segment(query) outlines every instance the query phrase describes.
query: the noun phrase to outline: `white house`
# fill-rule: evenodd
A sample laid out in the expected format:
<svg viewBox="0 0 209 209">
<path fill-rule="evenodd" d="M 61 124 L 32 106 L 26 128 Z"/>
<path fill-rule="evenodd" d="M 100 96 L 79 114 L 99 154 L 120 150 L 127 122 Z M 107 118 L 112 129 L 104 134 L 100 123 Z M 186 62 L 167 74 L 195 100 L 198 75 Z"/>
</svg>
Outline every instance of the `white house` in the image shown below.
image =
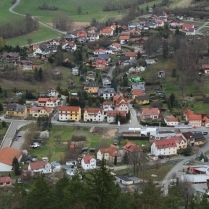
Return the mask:
<svg viewBox="0 0 209 209">
<path fill-rule="evenodd" d="M 78 67 L 74 67 L 73 69 L 72 67 L 72 74 L 75 75 L 79 75 L 79 68 Z"/>
<path fill-rule="evenodd" d="M 59 93 L 56 89 L 52 88 L 50 88 L 47 93 L 47 96 L 52 97 L 58 97 Z"/>
<path fill-rule="evenodd" d="M 115 95 L 115 91 L 114 88 L 99 88 L 98 91 L 98 96 L 103 97 L 105 99 L 110 99 Z"/>
<path fill-rule="evenodd" d="M 195 35 L 195 28 L 189 28 L 185 31 L 186 35 Z"/>
<path fill-rule="evenodd" d="M 119 43 L 115 42 L 116 43 L 113 43 L 109 46 L 115 50 L 113 51 L 121 51 L 121 45 Z"/>
<path fill-rule="evenodd" d="M 108 123 L 112 123 L 116 122 L 116 116 L 119 115 L 121 116 L 119 117 L 126 117 L 126 111 L 122 111 L 112 110 L 108 110 L 106 113 L 107 121 Z"/>
<path fill-rule="evenodd" d="M 115 103 L 115 110 L 120 111 L 125 111 L 127 114 L 129 110 L 128 102 L 126 98 L 120 98 L 122 99 L 118 99 Z"/>
<path fill-rule="evenodd" d="M 156 155 L 154 156 L 165 155 L 176 155 L 177 153 L 177 148 L 176 141 L 172 138 L 169 139 L 165 138 L 167 139 L 158 140 L 154 140 L 153 144 L 151 146 L 151 154 Z"/>
<path fill-rule="evenodd" d="M 55 161 L 53 162 L 51 162 L 52 170 L 54 172 L 59 172 L 61 169 L 61 164 L 59 162 Z"/>
<path fill-rule="evenodd" d="M 50 54 L 50 50 L 46 47 L 48 46 L 41 44 L 43 45 L 38 46 L 40 47 L 36 49 L 33 53 L 35 55 L 49 55 Z"/>
<path fill-rule="evenodd" d="M 116 156 L 117 158 L 117 162 L 121 162 L 121 157 L 122 155 L 116 146 L 112 145 L 108 148 L 104 148 L 100 149 L 97 153 L 97 159 L 102 160 L 104 157 L 104 160 L 111 162 L 114 162 Z"/>
<path fill-rule="evenodd" d="M 31 162 L 28 166 L 28 170 L 32 171 L 34 173 L 46 173 L 44 174 L 48 173 L 52 173 L 52 168 L 51 164 L 46 161 L 41 161 L 43 162 Z"/>
<path fill-rule="evenodd" d="M 83 120 L 86 122 L 88 121 L 91 122 L 102 122 L 104 119 L 104 113 L 102 108 L 84 108 Z"/>
<path fill-rule="evenodd" d="M 155 60 L 153 59 L 147 59 L 145 60 L 146 64 L 155 64 Z"/>
<path fill-rule="evenodd" d="M 164 120 L 168 127 L 169 126 L 175 126 L 179 124 L 179 123 L 178 119 L 172 116 L 168 116 L 164 118 Z"/>
<path fill-rule="evenodd" d="M 54 100 L 50 99 L 47 101 L 46 102 L 45 106 L 48 107 L 49 107 L 53 108 L 58 106 L 58 100 Z"/>
<path fill-rule="evenodd" d="M 81 165 L 84 170 L 86 170 L 95 169 L 96 167 L 96 158 L 95 160 L 94 156 L 84 156 L 81 161 Z"/>
<path fill-rule="evenodd" d="M 4 147 L 6 148 L 1 148 L 0 151 L 0 172 L 8 172 L 12 171 L 12 166 L 13 168 L 12 163 L 15 156 L 18 160 L 19 162 L 21 159 L 22 155 L 21 151 L 14 149 L 10 147 Z"/>
</svg>

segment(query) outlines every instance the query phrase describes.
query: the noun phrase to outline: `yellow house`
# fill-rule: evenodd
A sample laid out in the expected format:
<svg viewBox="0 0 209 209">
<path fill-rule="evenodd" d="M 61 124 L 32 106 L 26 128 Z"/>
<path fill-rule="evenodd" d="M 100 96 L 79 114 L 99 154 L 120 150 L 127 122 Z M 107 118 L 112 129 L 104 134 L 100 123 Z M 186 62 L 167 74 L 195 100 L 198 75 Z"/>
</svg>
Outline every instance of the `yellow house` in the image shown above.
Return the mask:
<svg viewBox="0 0 209 209">
<path fill-rule="evenodd" d="M 45 116 L 46 114 L 48 116 L 52 113 L 53 109 L 54 108 L 40 107 L 33 107 L 31 108 L 30 109 L 30 115 L 33 117 Z"/>
<path fill-rule="evenodd" d="M 145 105 L 150 103 L 149 98 L 147 95 L 142 95 L 144 96 L 140 96 L 136 97 L 136 103 L 140 105 Z"/>
<path fill-rule="evenodd" d="M 22 105 L 14 103 L 11 103 L 7 105 L 6 110 L 6 116 L 15 117 L 25 117 L 27 114 L 27 109 L 25 105 Z"/>
<path fill-rule="evenodd" d="M 94 82 L 90 83 L 85 83 L 84 85 L 84 89 L 87 93 L 96 94 L 98 93 L 99 85 L 96 83 L 92 83 Z"/>
<path fill-rule="evenodd" d="M 81 108 L 78 106 L 62 106 L 60 107 L 59 108 L 59 121 L 79 121 L 81 118 Z"/>
</svg>

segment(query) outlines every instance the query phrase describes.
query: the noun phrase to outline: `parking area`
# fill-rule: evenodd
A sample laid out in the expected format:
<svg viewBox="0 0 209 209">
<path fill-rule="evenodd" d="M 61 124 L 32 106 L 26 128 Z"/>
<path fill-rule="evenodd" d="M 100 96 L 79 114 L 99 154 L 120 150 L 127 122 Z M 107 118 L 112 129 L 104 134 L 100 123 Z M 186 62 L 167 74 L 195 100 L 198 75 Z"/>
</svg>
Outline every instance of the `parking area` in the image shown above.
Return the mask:
<svg viewBox="0 0 209 209">
<path fill-rule="evenodd" d="M 19 131 L 16 135 L 14 140 L 11 146 L 13 148 L 19 150 L 21 150 L 23 144 L 25 139 L 24 137 L 25 131 Z"/>
</svg>

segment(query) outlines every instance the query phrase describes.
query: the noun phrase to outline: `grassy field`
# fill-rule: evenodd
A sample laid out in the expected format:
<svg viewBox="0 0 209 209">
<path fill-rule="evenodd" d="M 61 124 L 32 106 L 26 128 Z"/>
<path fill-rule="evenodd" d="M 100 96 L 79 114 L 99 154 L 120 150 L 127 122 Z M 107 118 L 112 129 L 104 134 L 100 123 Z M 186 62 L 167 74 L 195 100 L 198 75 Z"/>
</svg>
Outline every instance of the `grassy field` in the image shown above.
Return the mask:
<svg viewBox="0 0 209 209">
<path fill-rule="evenodd" d="M 174 161 L 172 162 L 166 163 L 165 165 L 163 164 L 157 169 L 153 168 L 155 169 L 149 169 L 145 170 L 142 172 L 139 171 L 139 173 L 138 177 L 141 178 L 145 178 L 145 180 L 149 180 L 152 179 L 154 181 L 162 181 L 167 173 L 171 170 L 174 165 L 175 167 L 176 162 Z M 130 173 L 134 172 L 133 171 L 132 167 L 127 169 L 116 171 L 113 172 L 117 174 L 115 175 L 122 175 Z M 156 177 L 152 177 L 152 174 L 156 175 Z"/>
<path fill-rule="evenodd" d="M 45 41 L 56 37 L 60 37 L 61 34 L 48 28 L 41 26 L 40 26 L 38 31 L 35 31 L 31 33 L 21 36 L 15 38 L 7 39 L 6 40 L 6 44 L 9 45 L 14 46 L 18 45 L 21 46 L 28 45 L 28 39 L 31 39 L 33 43 L 39 42 L 41 41 Z"/>
<path fill-rule="evenodd" d="M 107 16 L 109 18 L 117 16 L 120 14 L 118 11 L 104 12 L 102 11 L 104 6 L 107 2 L 106 0 L 94 1 L 96 0 L 84 0 L 86 1 L 78 0 L 64 0 L 60 2 L 56 0 L 51 0 L 46 3 L 50 6 L 55 6 L 59 7 L 59 11 L 54 11 L 40 10 L 39 11 L 38 6 L 43 4 L 46 1 L 42 0 L 35 0 L 37 1 L 29 0 L 21 0 L 21 3 L 17 6 L 15 10 L 19 13 L 26 14 L 29 10 L 31 15 L 33 15 L 37 17 L 42 21 L 47 22 L 51 22 L 53 17 L 61 11 L 66 13 L 70 15 L 74 20 L 74 21 L 89 22 L 94 18 L 96 18 L 98 22 L 99 21 L 100 21 Z M 76 12 L 79 5 L 82 9 L 82 13 L 80 15 Z"/>
<path fill-rule="evenodd" d="M 209 31 L 209 27 L 204 27 L 199 31 L 203 33 L 205 33 L 203 32 Z"/>
<path fill-rule="evenodd" d="M 50 137 L 47 141 L 45 145 L 40 149 L 34 150 L 31 151 L 31 154 L 36 155 L 41 159 L 42 157 L 47 156 L 49 151 L 53 149 L 53 153 L 50 161 L 63 159 L 63 158 L 71 140 L 72 135 L 81 135 L 86 136 L 87 140 L 86 144 L 84 145 L 90 148 L 95 148 L 99 142 L 100 142 L 104 139 L 101 139 L 101 135 L 93 134 L 89 132 L 91 128 L 85 127 L 83 127 L 79 129 L 76 128 L 78 127 L 58 126 L 54 126 L 53 125 L 51 133 L 50 131 Z M 111 144 L 112 140 L 109 140 L 105 139 L 109 145 Z M 57 136 L 60 136 L 58 140 Z"/>
<path fill-rule="evenodd" d="M 2 126 L 2 121 L 0 124 L 0 141 L 1 141 L 6 133 L 8 128 L 10 124 L 11 123 L 6 123 L 6 127 L 4 129 Z"/>
</svg>

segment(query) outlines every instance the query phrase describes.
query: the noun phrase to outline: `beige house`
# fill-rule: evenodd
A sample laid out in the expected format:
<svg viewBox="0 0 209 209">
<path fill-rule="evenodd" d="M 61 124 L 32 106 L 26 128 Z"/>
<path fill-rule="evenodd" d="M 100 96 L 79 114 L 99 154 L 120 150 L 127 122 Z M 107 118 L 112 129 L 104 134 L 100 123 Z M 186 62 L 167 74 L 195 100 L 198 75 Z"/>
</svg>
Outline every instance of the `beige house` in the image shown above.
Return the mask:
<svg viewBox="0 0 209 209">
<path fill-rule="evenodd" d="M 54 108 L 40 107 L 34 107 L 30 108 L 30 115 L 33 117 L 47 116 L 46 115 L 48 116 L 52 113 L 53 109 Z"/>
</svg>

